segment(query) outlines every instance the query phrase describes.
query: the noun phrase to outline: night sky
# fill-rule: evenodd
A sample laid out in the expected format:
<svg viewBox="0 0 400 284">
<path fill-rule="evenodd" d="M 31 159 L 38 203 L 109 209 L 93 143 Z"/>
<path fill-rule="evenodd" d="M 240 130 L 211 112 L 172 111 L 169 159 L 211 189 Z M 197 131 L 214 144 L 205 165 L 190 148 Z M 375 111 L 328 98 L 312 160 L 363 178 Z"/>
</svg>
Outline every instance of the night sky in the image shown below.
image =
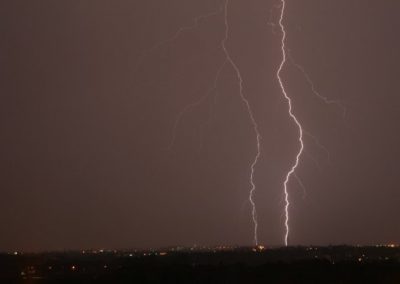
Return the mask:
<svg viewBox="0 0 400 284">
<path fill-rule="evenodd" d="M 246 107 L 239 95 L 239 84 L 234 69 L 227 63 L 222 70 L 214 91 L 205 96 L 214 85 L 216 74 L 226 58 L 220 45 L 225 34 L 223 0 L 161 0 L 31 1 L 9 0 L 0 2 L 0 250 L 25 250 L 29 251 L 92 248 L 138 248 L 174 245 L 214 245 L 223 244 L 252 245 L 253 227 L 248 199 L 250 167 L 256 153 L 255 134 Z M 337 104 L 326 104 L 313 93 L 304 74 L 290 60 L 285 64 L 282 75 L 286 89 L 293 102 L 293 111 L 309 135 L 304 136 L 305 150 L 295 173 L 305 188 L 294 177 L 289 181 L 290 207 L 290 245 L 306 245 L 400 243 L 399 133 L 400 111 L 400 37 L 400 0 L 286 0 L 285 24 L 287 35 L 287 47 L 292 59 L 306 71 L 318 92 L 330 100 L 339 101 L 346 107 L 346 116 Z M 225 44 L 243 77 L 243 92 L 251 107 L 261 135 L 261 156 L 255 168 L 256 201 L 260 243 L 270 246 L 284 244 L 284 207 L 283 182 L 298 150 L 298 130 L 288 114 L 288 107 L 275 76 L 281 60 L 281 32 L 278 25 L 280 6 L 277 0 L 230 0 L 228 8 L 229 37 Z M 182 109 L 201 100 L 181 116 Z M 202 15 L 210 15 L 200 19 L 196 28 L 194 19 Z"/>
</svg>

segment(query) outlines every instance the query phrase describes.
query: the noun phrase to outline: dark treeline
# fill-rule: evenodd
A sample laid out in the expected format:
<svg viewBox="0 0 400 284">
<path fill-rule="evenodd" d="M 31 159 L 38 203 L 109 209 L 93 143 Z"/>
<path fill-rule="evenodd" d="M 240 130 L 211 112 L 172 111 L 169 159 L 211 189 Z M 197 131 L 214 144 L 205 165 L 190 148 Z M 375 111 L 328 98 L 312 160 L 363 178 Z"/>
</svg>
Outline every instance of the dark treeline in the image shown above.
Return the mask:
<svg viewBox="0 0 400 284">
<path fill-rule="evenodd" d="M 342 247 L 306 247 L 271 249 L 262 250 L 250 248 L 193 250 L 187 249 L 168 249 L 156 251 L 103 251 L 63 252 L 32 254 L 0 254 L 0 283 L 400 283 L 400 249 L 396 247 Z"/>
</svg>

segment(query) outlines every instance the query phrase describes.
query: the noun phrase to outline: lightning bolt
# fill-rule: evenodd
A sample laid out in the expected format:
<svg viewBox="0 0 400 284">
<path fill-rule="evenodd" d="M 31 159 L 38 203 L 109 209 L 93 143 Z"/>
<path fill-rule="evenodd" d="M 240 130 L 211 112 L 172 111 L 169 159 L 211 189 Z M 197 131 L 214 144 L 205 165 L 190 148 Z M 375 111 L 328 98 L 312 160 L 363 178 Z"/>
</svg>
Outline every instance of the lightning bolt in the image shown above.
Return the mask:
<svg viewBox="0 0 400 284">
<path fill-rule="evenodd" d="M 299 133 L 298 139 L 300 146 L 300 148 L 296 155 L 295 162 L 292 166 L 290 170 L 287 174 L 285 179 L 284 184 L 285 209 L 285 231 L 284 242 L 286 247 L 288 245 L 289 229 L 289 209 L 290 205 L 288 188 L 288 184 L 290 180 L 291 176 L 295 174 L 295 171 L 299 164 L 301 155 L 302 155 L 304 149 L 303 134 L 303 130 L 302 126 L 297 118 L 293 112 L 292 101 L 286 91 L 281 75 L 283 69 L 287 61 L 286 44 L 286 32 L 285 27 L 283 23 L 285 12 L 286 4 L 285 0 L 281 0 L 281 7 L 279 20 L 279 24 L 282 36 L 281 38 L 281 42 L 282 60 L 280 64 L 276 74 L 282 93 L 288 104 L 288 113 L 291 118 L 297 126 Z"/>
<path fill-rule="evenodd" d="M 254 200 L 254 195 L 256 190 L 256 186 L 254 180 L 255 167 L 260 157 L 261 153 L 261 136 L 258 129 L 258 124 L 257 124 L 249 102 L 244 95 L 243 90 L 243 79 L 240 70 L 232 58 L 226 47 L 226 43 L 229 37 L 228 9 L 229 4 L 229 0 L 225 0 L 224 11 L 225 36 L 221 42 L 222 48 L 225 54 L 227 62 L 231 65 L 235 72 L 237 78 L 239 82 L 239 92 L 241 99 L 245 105 L 247 109 L 254 130 L 256 135 L 257 152 L 255 157 L 253 161 L 250 166 L 251 173 L 250 176 L 250 184 L 251 186 L 249 194 L 249 201 L 252 207 L 252 217 L 254 228 L 254 244 L 258 247 L 258 223 L 257 219 L 256 206 Z"/>
<path fill-rule="evenodd" d="M 214 11 L 206 14 L 200 15 L 196 17 L 192 20 L 193 22 L 191 25 L 183 26 L 179 28 L 176 32 L 166 39 L 155 44 L 151 47 L 145 50 L 140 57 L 137 63 L 135 68 L 136 72 L 149 55 L 165 45 L 166 45 L 173 42 L 178 39 L 181 35 L 182 34 L 188 31 L 195 29 L 199 27 L 201 21 L 209 18 L 212 17 L 216 16 L 222 12 L 222 5 L 220 5 L 220 7 L 218 11 Z M 220 3 L 219 1 L 216 3 Z"/>
<path fill-rule="evenodd" d="M 249 179 L 250 185 L 248 200 L 251 205 L 251 212 L 254 229 L 254 244 L 258 247 L 258 224 L 256 206 L 254 199 L 256 188 L 254 180 L 255 169 L 260 158 L 261 154 L 261 138 L 258 125 L 255 119 L 250 103 L 244 94 L 244 82 L 239 68 L 231 56 L 226 45 L 229 38 L 230 28 L 228 18 L 228 14 L 229 0 L 224 0 L 220 5 L 220 10 L 195 17 L 191 25 L 181 27 L 170 37 L 157 43 L 152 47 L 147 49 L 138 60 L 137 68 L 141 65 L 148 55 L 165 45 L 171 43 L 180 37 L 184 32 L 195 29 L 199 26 L 202 20 L 221 14 L 223 14 L 225 30 L 221 45 L 225 58 L 223 62 L 217 70 L 213 84 L 206 93 L 197 100 L 185 106 L 177 115 L 173 128 L 173 133 L 169 148 L 170 150 L 175 143 L 177 127 L 186 113 L 200 105 L 212 95 L 214 95 L 214 105 L 216 99 L 217 85 L 220 75 L 227 64 L 231 65 L 236 75 L 239 85 L 239 95 L 247 110 L 256 137 L 256 154 L 250 165 L 250 175 Z M 316 145 L 325 151 L 329 161 L 330 157 L 329 151 L 319 141 L 315 136 L 304 130 L 300 122 L 293 111 L 292 99 L 287 92 L 282 77 L 283 70 L 289 61 L 301 72 L 309 85 L 313 94 L 327 104 L 336 104 L 342 111 L 344 119 L 346 113 L 346 109 L 343 104 L 339 101 L 329 99 L 318 92 L 313 82 L 303 66 L 295 62 L 289 50 L 286 46 L 286 40 L 287 34 L 284 23 L 286 4 L 286 0 L 280 0 L 280 5 L 274 7 L 280 11 L 278 24 L 274 24 L 272 20 L 272 8 L 270 12 L 270 18 L 267 24 L 272 27 L 272 33 L 280 32 L 281 36 L 281 45 L 282 59 L 276 72 L 276 77 L 279 83 L 282 94 L 288 105 L 288 115 L 292 119 L 298 130 L 298 135 L 299 149 L 295 157 L 295 160 L 287 173 L 283 184 L 285 205 L 284 207 L 285 223 L 285 231 L 284 240 L 285 246 L 288 246 L 288 242 L 290 230 L 289 225 L 290 218 L 289 217 L 290 202 L 288 186 L 292 177 L 296 179 L 299 185 L 303 190 L 303 198 L 305 198 L 306 192 L 304 184 L 296 174 L 296 170 L 299 165 L 304 150 L 304 143 L 303 139 L 305 135 L 313 139 Z M 203 127 L 210 122 L 212 109 L 213 105 L 211 105 L 208 120 L 201 126 Z M 276 32 L 275 28 L 280 28 Z"/>
<path fill-rule="evenodd" d="M 173 135 L 170 144 L 168 148 L 171 149 L 175 142 L 176 136 L 176 131 L 179 124 L 184 115 L 192 109 L 202 104 L 210 95 L 216 91 L 219 77 L 223 69 L 228 62 L 231 65 L 235 72 L 239 83 L 239 92 L 241 99 L 245 105 L 249 114 L 252 125 L 256 134 L 257 153 L 250 166 L 251 173 L 250 176 L 250 184 L 251 186 L 248 201 L 250 202 L 252 209 L 251 211 L 254 228 L 254 244 L 258 246 L 258 225 L 256 207 L 254 200 L 254 196 L 256 187 L 254 180 L 255 167 L 261 155 L 261 136 L 258 130 L 258 126 L 256 122 L 249 102 L 243 94 L 243 81 L 240 70 L 230 55 L 226 47 L 226 43 L 229 37 L 228 8 L 229 0 L 225 0 L 222 10 L 224 15 L 225 35 L 221 42 L 222 49 L 225 55 L 225 59 L 217 71 L 213 85 L 204 95 L 194 102 L 187 105 L 180 111 L 176 118 L 173 128 Z M 175 35 L 165 41 L 158 44 L 151 48 L 148 52 L 155 50 L 165 44 L 178 38 L 183 31 L 196 28 L 200 20 L 212 16 L 219 14 L 215 12 L 195 18 L 194 25 L 180 28 L 175 34 Z M 214 104 L 215 102 L 215 96 L 214 94 Z M 209 122 L 210 118 L 209 119 L 205 124 Z"/>
<path fill-rule="evenodd" d="M 331 161 L 331 156 L 329 151 L 320 141 L 317 137 L 308 132 L 304 130 L 303 133 L 312 139 L 317 147 L 321 149 L 325 152 L 327 159 L 330 164 Z"/>
<path fill-rule="evenodd" d="M 214 81 L 213 92 L 214 92 L 213 101 L 210 105 L 209 111 L 208 114 L 208 118 L 200 127 L 200 136 L 201 134 L 200 141 L 200 150 L 201 150 L 203 146 L 204 132 L 205 127 L 210 124 L 213 116 L 214 110 L 214 108 L 217 103 L 217 95 L 218 97 L 217 85 L 219 78 L 219 77 L 227 62 L 227 60 L 225 59 L 220 67 L 221 68 L 219 68 Z"/>
<path fill-rule="evenodd" d="M 176 133 L 178 126 L 184 115 L 192 109 L 202 104 L 212 93 L 216 92 L 218 80 L 221 73 L 226 64 L 226 60 L 225 60 L 218 69 L 218 70 L 215 77 L 213 85 L 205 94 L 196 101 L 185 106 L 178 114 L 175 121 L 173 128 L 173 133 L 171 141 L 169 146 L 168 149 L 171 150 L 175 142 L 176 138 Z M 203 126 L 204 127 L 211 119 L 211 110 L 209 114 L 209 118 L 207 121 Z M 215 103 L 215 98 L 216 96 L 214 94 L 214 105 Z"/>
<path fill-rule="evenodd" d="M 297 181 L 300 187 L 302 188 L 303 192 L 303 199 L 307 198 L 306 197 L 306 193 L 307 194 L 306 188 L 303 182 L 298 176 L 295 172 L 293 175 Z"/>
<path fill-rule="evenodd" d="M 321 100 L 326 104 L 331 105 L 335 105 L 339 108 L 341 109 L 343 119 L 345 119 L 347 110 L 345 106 L 344 106 L 342 102 L 336 100 L 332 100 L 320 94 L 317 90 L 313 81 L 310 76 L 306 71 L 304 67 L 296 62 L 293 58 L 290 51 L 288 51 L 288 58 L 291 62 L 303 75 L 310 87 L 313 94 Z"/>
</svg>

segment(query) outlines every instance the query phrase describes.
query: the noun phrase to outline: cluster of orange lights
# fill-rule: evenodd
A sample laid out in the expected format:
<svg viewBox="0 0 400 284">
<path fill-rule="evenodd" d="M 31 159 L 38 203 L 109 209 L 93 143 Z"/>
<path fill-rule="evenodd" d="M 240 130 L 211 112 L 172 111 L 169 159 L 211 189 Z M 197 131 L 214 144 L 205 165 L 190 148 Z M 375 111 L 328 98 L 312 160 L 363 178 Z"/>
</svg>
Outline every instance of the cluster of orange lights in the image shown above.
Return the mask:
<svg viewBox="0 0 400 284">
<path fill-rule="evenodd" d="M 266 249 L 265 246 L 261 245 L 259 245 L 255 247 L 251 250 L 254 252 L 258 252 L 262 251 Z"/>
</svg>

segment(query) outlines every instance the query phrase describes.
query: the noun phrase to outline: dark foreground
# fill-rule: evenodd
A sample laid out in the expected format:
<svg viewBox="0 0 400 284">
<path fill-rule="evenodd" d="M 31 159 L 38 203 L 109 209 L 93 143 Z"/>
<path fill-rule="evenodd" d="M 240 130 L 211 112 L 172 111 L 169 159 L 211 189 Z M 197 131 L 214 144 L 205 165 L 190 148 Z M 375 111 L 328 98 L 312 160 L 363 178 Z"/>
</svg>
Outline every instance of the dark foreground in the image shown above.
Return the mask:
<svg viewBox="0 0 400 284">
<path fill-rule="evenodd" d="M 238 248 L 173 248 L 155 251 L 90 251 L 36 254 L 0 254 L 0 283 L 400 283 L 400 248 L 387 246 L 371 247 L 341 247 L 299 247 L 270 249 Z"/>
</svg>

